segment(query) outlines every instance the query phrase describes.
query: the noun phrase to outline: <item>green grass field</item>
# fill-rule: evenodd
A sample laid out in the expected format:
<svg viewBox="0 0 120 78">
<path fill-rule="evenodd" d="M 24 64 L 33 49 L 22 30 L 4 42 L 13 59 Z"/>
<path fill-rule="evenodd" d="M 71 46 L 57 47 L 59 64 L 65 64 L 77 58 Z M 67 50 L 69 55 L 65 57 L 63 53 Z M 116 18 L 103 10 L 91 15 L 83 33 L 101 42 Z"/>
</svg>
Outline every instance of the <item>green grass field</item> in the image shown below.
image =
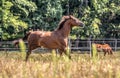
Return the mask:
<svg viewBox="0 0 120 78">
<path fill-rule="evenodd" d="M 54 53 L 35 53 L 31 54 L 29 59 L 27 63 L 26 61 L 25 63 L 24 58 L 26 56 L 19 52 L 7 52 L 9 53 L 4 52 L 0 52 L 0 78 L 120 78 L 120 52 L 115 52 L 113 56 L 108 55 L 104 57 L 103 54 L 104 53 L 99 53 L 99 56 L 95 58 L 97 59 L 92 59 L 89 54 L 85 53 L 86 54 L 73 53 L 71 54 L 72 58 L 70 61 L 66 56 L 59 57 L 59 55 L 56 56 Z"/>
</svg>

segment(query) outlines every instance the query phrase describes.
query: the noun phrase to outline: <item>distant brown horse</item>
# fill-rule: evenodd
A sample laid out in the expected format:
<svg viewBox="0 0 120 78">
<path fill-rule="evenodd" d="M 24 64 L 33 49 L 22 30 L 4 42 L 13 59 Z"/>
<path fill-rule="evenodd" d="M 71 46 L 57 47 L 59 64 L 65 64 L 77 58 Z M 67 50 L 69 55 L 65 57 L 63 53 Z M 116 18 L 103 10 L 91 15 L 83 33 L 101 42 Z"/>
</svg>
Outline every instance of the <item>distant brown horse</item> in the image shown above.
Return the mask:
<svg viewBox="0 0 120 78">
<path fill-rule="evenodd" d="M 102 51 L 102 44 L 96 44 L 97 51 L 100 52 Z"/>
<path fill-rule="evenodd" d="M 105 56 L 107 52 L 109 56 L 111 54 L 112 56 L 113 52 L 111 47 L 109 47 L 111 46 L 107 44 L 103 44 L 102 47 L 104 52 L 104 56 Z"/>
<path fill-rule="evenodd" d="M 58 50 L 61 56 L 63 53 L 67 54 L 66 51 L 68 44 L 68 35 L 70 34 L 71 28 L 75 26 L 79 26 L 83 27 L 84 25 L 85 24 L 76 18 L 70 15 L 68 16 L 63 16 L 59 24 L 57 29 L 51 32 L 49 31 L 35 31 L 27 33 L 26 37 L 28 42 L 28 51 L 26 55 L 26 61 L 27 61 L 29 56 L 31 53 L 31 51 L 39 47 L 44 47 L 50 49 L 58 49 Z M 70 58 L 70 55 L 69 56 Z"/>
<path fill-rule="evenodd" d="M 111 54 L 112 55 L 113 54 L 112 47 L 111 49 L 110 45 L 106 44 L 96 44 L 96 47 L 98 52 L 103 51 L 104 52 L 104 56 L 105 56 L 107 52 L 109 56 Z"/>
</svg>

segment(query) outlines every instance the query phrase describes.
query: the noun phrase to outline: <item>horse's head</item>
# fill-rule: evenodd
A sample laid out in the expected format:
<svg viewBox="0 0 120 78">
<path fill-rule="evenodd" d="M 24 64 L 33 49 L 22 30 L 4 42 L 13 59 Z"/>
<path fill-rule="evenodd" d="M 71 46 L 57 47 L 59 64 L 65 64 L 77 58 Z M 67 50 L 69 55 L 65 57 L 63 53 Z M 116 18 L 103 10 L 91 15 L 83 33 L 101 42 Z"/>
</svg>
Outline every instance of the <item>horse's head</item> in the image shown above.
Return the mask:
<svg viewBox="0 0 120 78">
<path fill-rule="evenodd" d="M 78 19 L 71 15 L 67 16 L 64 17 L 70 21 L 68 22 L 72 25 L 70 26 L 77 26 L 84 27 L 84 23 Z"/>
</svg>

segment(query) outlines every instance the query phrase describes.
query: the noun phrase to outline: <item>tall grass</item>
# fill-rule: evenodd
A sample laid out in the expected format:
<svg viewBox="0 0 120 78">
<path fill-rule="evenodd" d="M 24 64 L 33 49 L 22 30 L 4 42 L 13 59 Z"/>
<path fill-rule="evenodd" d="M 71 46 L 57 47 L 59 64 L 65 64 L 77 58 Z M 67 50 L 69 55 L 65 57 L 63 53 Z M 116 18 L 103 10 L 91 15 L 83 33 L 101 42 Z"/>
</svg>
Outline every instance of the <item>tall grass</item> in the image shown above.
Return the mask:
<svg viewBox="0 0 120 78">
<path fill-rule="evenodd" d="M 98 60 L 94 63 L 93 59 L 90 59 L 89 54 L 79 54 L 75 53 L 71 54 L 72 58 L 71 60 L 66 56 L 65 55 L 61 57 L 56 55 L 55 51 L 52 52 L 54 53 L 38 54 L 32 54 L 30 58 L 36 60 L 25 62 L 21 59 L 21 53 L 19 52 L 8 52 L 8 56 L 7 58 L 4 52 L 1 52 L 0 55 L 0 78 L 120 78 L 120 56 L 118 51 L 118 53 L 114 53 L 114 56 L 105 55 L 107 56 L 105 58 L 103 54 L 104 53 L 99 53 L 99 60 Z"/>
<path fill-rule="evenodd" d="M 93 42 L 92 47 L 92 59 L 95 61 L 99 60 L 98 59 L 98 54 L 97 49 L 95 44 Z"/>
<path fill-rule="evenodd" d="M 26 51 L 26 46 L 23 40 L 19 40 L 19 45 L 22 57 L 23 61 L 25 59 Z"/>
<path fill-rule="evenodd" d="M 70 78 L 70 71 L 69 73 L 71 64 L 69 63 L 71 63 L 69 57 L 70 53 L 70 49 L 68 47 L 67 50 L 66 54 L 65 54 L 62 56 L 55 56 L 57 55 L 55 51 L 56 50 L 52 50 L 52 57 L 54 68 L 53 69 L 54 73 L 53 78 L 57 78 L 59 76 L 56 74 L 60 72 L 57 72 L 61 70 L 58 68 L 61 68 L 61 65 L 60 67 L 61 63 L 64 65 L 64 69 L 62 70 L 64 70 L 63 77 L 64 78 L 65 75 L 65 78 Z M 60 64 L 60 65 L 59 66 L 59 64 Z"/>
</svg>

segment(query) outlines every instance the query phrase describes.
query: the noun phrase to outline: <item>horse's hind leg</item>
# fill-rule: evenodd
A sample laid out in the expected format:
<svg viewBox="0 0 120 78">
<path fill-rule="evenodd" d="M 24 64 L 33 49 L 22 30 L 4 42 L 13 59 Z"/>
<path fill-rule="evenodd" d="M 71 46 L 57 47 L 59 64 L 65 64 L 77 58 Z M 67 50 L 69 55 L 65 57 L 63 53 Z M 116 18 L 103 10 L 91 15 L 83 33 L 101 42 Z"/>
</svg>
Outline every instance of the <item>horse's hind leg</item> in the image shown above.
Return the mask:
<svg viewBox="0 0 120 78">
<path fill-rule="evenodd" d="M 28 48 L 28 52 L 26 52 L 26 57 L 25 61 L 27 61 L 29 57 L 30 53 L 31 55 L 32 48 L 29 44 Z"/>
<path fill-rule="evenodd" d="M 28 52 L 26 54 L 26 61 L 27 61 L 31 53 L 31 51 L 39 47 L 40 46 L 35 45 L 31 45 L 29 46 L 28 47 Z"/>
<path fill-rule="evenodd" d="M 60 48 L 58 51 L 59 51 L 60 56 L 62 56 L 63 52 Z"/>
<path fill-rule="evenodd" d="M 109 50 L 108 49 L 107 52 L 109 56 L 110 54 Z"/>
<path fill-rule="evenodd" d="M 110 52 L 111 56 L 113 53 L 111 49 Z"/>
<path fill-rule="evenodd" d="M 25 61 L 27 61 L 30 54 L 31 54 L 31 50 L 28 50 L 28 52 L 26 52 L 26 57 Z"/>
<path fill-rule="evenodd" d="M 106 55 L 106 51 L 104 51 L 104 57 Z"/>
<path fill-rule="evenodd" d="M 70 53 L 67 53 L 67 49 L 63 48 L 61 48 L 60 50 L 59 48 L 59 53 L 61 57 L 63 54 L 63 53 L 67 56 L 68 56 L 69 59 L 71 59 Z"/>
</svg>

